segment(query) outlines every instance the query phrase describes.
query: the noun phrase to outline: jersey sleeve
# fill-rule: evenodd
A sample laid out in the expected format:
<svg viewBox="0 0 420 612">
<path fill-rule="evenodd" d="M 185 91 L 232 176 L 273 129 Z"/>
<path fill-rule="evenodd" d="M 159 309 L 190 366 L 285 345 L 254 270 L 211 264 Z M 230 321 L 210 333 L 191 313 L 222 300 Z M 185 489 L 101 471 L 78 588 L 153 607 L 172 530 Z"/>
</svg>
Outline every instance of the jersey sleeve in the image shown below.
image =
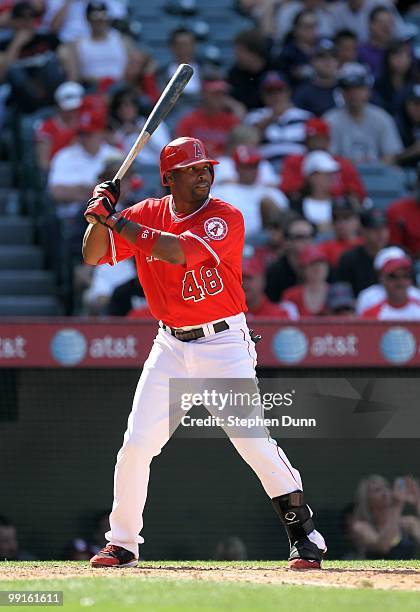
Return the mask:
<svg viewBox="0 0 420 612">
<path fill-rule="evenodd" d="M 116 265 L 117 263 L 133 256 L 138 252 L 134 246 L 117 233 L 108 228 L 109 236 L 109 242 L 107 251 L 103 257 L 97 262 L 97 265 L 104 264 Z M 140 216 L 138 211 L 135 215 L 133 219 L 133 212 L 131 208 L 128 208 L 122 211 L 122 216 L 134 222 L 140 223 Z"/>
<path fill-rule="evenodd" d="M 225 212 L 219 216 L 214 216 L 203 219 L 194 226 L 179 236 L 181 246 L 184 252 L 186 260 L 185 267 L 192 268 L 200 264 L 216 267 L 236 249 L 238 249 L 242 252 L 244 240 L 244 221 L 242 215 L 239 211 Z"/>
</svg>

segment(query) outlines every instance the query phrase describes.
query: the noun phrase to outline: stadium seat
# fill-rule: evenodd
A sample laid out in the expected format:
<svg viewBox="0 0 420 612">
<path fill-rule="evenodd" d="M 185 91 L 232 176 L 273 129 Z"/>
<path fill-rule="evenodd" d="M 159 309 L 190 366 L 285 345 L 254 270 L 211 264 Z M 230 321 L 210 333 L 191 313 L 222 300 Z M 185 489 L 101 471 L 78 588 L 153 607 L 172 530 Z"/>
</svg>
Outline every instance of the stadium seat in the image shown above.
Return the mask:
<svg viewBox="0 0 420 612">
<path fill-rule="evenodd" d="M 359 165 L 358 169 L 360 173 L 368 194 L 374 205 L 383 209 L 387 208 L 390 203 L 396 199 L 403 196 L 407 191 L 407 178 L 406 174 L 402 169 L 378 164 L 370 165 Z"/>
</svg>

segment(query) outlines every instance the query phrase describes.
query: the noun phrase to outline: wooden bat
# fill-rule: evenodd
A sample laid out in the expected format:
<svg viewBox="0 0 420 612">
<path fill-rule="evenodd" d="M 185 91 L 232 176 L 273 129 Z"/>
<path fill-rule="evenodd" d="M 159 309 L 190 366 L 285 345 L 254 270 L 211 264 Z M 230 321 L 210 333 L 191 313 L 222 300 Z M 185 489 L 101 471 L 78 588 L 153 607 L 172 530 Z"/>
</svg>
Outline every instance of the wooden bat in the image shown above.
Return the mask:
<svg viewBox="0 0 420 612">
<path fill-rule="evenodd" d="M 122 163 L 113 180 L 122 179 L 137 156 L 151 137 L 153 133 L 175 105 L 177 101 L 193 74 L 193 68 L 188 64 L 180 64 L 165 88 L 146 121 L 138 137 Z M 88 215 L 87 220 L 92 224 L 96 224 L 96 219 Z"/>
</svg>

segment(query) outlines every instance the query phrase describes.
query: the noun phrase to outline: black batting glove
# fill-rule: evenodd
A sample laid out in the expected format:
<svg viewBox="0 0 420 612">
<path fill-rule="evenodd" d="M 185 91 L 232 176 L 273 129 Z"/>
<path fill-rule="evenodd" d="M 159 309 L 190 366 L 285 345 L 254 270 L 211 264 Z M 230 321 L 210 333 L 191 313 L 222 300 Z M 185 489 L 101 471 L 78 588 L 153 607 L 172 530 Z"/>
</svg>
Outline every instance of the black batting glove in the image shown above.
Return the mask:
<svg viewBox="0 0 420 612">
<path fill-rule="evenodd" d="M 93 198 L 99 198 L 104 197 L 108 199 L 111 204 L 115 207 L 118 201 L 120 194 L 120 179 L 117 179 L 114 181 L 109 180 L 97 185 L 94 189 L 93 194 Z"/>
</svg>

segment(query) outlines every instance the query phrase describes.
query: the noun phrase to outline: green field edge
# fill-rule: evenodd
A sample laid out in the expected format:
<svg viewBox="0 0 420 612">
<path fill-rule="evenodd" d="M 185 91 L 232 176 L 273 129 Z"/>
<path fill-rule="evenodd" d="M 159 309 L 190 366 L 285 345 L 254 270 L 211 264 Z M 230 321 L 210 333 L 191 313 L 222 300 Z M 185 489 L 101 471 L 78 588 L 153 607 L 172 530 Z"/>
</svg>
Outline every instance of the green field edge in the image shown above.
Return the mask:
<svg viewBox="0 0 420 612">
<path fill-rule="evenodd" d="M 211 569 L 223 569 L 227 568 L 244 569 L 285 569 L 288 563 L 284 561 L 266 561 L 258 560 L 236 561 L 213 561 L 209 560 L 179 561 L 174 560 L 156 561 L 148 561 L 140 559 L 138 568 L 151 569 L 155 568 L 160 569 L 170 568 Z M 323 562 L 323 569 L 342 569 L 355 570 L 360 569 L 364 570 L 375 569 L 379 570 L 410 569 L 420 570 L 420 559 L 416 560 L 329 560 Z M 46 567 L 77 568 L 90 567 L 87 561 L 66 561 L 53 560 L 49 561 L 4 561 L 0 563 L 0 576 L 2 569 L 17 568 L 37 568 Z"/>
</svg>

